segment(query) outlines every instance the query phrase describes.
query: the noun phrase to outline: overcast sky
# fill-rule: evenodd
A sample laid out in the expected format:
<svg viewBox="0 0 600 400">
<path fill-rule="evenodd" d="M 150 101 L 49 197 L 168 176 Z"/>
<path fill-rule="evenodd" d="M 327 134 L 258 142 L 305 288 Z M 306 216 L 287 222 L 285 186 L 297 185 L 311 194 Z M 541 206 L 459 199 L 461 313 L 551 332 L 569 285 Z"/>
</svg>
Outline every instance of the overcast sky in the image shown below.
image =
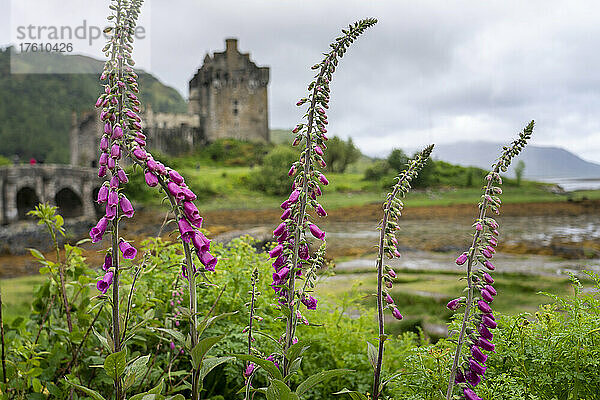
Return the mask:
<svg viewBox="0 0 600 400">
<path fill-rule="evenodd" d="M 305 0 L 301 1 L 271 0 L 151 0 L 146 13 L 151 55 L 141 63 L 165 83 L 174 87 L 187 97 L 187 82 L 200 65 L 206 52 L 223 51 L 225 37 L 238 37 L 241 52 L 249 52 L 256 64 L 271 67 L 270 98 L 270 123 L 272 128 L 292 128 L 301 116 L 294 104 L 304 93 L 312 74 L 309 67 L 319 60 L 321 54 L 343 26 L 359 18 L 376 17 L 380 22 L 364 34 L 351 48 L 340 64 L 333 82 L 329 132 L 344 137 L 351 136 L 365 154 L 384 156 L 394 147 L 417 148 L 427 144 L 471 140 L 509 141 L 531 118 L 537 121 L 533 144 L 563 146 L 588 160 L 600 162 L 600 4 L 596 1 L 491 1 Z M 55 22 L 65 18 L 66 0 L 12 0 L 15 4 L 40 2 L 57 5 L 54 10 L 26 7 L 31 17 Z M 10 13 L 11 0 L 0 0 L 0 44 L 11 42 Z M 95 7 L 101 11 L 107 2 L 99 0 L 79 0 L 90 14 Z M 77 13 L 68 16 L 74 25 L 84 17 Z"/>
</svg>

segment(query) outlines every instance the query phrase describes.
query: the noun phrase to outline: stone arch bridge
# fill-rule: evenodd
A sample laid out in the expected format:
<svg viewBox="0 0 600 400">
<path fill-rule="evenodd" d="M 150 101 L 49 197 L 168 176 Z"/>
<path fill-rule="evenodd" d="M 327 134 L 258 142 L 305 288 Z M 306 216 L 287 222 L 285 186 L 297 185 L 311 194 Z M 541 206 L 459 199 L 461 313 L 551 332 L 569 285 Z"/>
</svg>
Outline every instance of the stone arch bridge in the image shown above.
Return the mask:
<svg viewBox="0 0 600 400">
<path fill-rule="evenodd" d="M 95 201 L 100 186 L 102 182 L 97 176 L 97 170 L 92 168 L 75 167 L 64 165 L 37 164 L 0 167 L 0 224 L 8 224 L 24 219 L 28 219 L 27 212 L 31 210 L 40 202 L 45 202 L 58 207 L 58 211 L 64 218 L 86 217 L 91 219 L 96 217 L 96 213 L 100 211 Z"/>
</svg>

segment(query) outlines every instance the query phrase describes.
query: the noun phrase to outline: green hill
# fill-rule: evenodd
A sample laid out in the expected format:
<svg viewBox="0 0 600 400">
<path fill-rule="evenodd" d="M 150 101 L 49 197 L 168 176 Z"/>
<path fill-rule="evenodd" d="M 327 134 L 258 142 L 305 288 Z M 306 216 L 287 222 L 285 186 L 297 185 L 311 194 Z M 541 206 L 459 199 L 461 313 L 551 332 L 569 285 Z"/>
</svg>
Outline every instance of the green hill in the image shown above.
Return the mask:
<svg viewBox="0 0 600 400">
<path fill-rule="evenodd" d="M 73 111 L 78 113 L 92 109 L 100 91 L 98 78 L 104 62 L 86 56 L 39 53 L 36 58 L 20 57 L 16 60 L 20 71 L 31 71 L 34 62 L 39 66 L 40 56 L 50 72 L 54 70 L 69 71 L 76 66 L 78 71 L 88 71 L 84 74 L 10 74 L 10 50 L 0 51 L 0 155 L 10 157 L 17 155 L 24 161 L 32 157 L 46 162 L 69 163 L 69 134 Z M 159 112 L 185 112 L 187 107 L 184 99 L 176 90 L 163 84 L 150 74 L 140 72 L 139 86 L 143 103 L 151 105 L 153 110 Z"/>
</svg>

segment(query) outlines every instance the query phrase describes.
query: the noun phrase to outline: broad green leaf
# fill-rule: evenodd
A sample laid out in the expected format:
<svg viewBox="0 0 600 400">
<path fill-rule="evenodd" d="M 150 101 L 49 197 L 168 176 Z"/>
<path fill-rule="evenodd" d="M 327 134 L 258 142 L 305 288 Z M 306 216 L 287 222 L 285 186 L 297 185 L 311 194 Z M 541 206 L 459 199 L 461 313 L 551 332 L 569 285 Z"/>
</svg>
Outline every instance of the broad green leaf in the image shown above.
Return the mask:
<svg viewBox="0 0 600 400">
<path fill-rule="evenodd" d="M 123 384 L 126 391 L 128 389 L 134 385 L 136 379 L 136 375 L 132 373 L 133 374 L 128 374 L 124 380 L 124 382 Z"/>
<path fill-rule="evenodd" d="M 125 369 L 126 365 L 126 350 L 124 349 L 119 352 L 108 355 L 105 360 L 104 365 L 104 369 L 109 376 L 114 380 L 120 377 L 123 373 Z"/>
<path fill-rule="evenodd" d="M 377 363 L 378 354 L 378 350 L 377 349 L 374 345 L 367 341 L 367 344 L 368 358 L 373 368 L 375 368 Z"/>
<path fill-rule="evenodd" d="M 243 355 L 234 355 L 238 360 L 254 362 L 253 363 L 263 368 L 272 378 L 282 380 L 283 377 L 280 371 L 275 365 L 272 361 L 263 359 L 252 355 L 241 354 Z"/>
<path fill-rule="evenodd" d="M 198 335 L 202 335 L 202 333 L 216 321 L 235 314 L 238 312 L 236 310 L 235 312 L 231 312 L 218 315 L 209 318 L 199 324 L 197 329 Z"/>
<path fill-rule="evenodd" d="M 144 400 L 159 399 L 155 396 L 160 394 L 162 392 L 163 386 L 163 381 L 161 378 L 161 381 L 153 388 L 150 391 L 139 394 L 137 394 L 131 397 L 130 400 Z M 161 397 L 164 398 L 164 396 Z"/>
<path fill-rule="evenodd" d="M 267 388 L 266 395 L 267 400 L 291 400 L 295 398 L 292 396 L 292 392 L 288 386 L 282 381 L 277 379 L 273 379 L 270 383 L 269 387 Z"/>
<path fill-rule="evenodd" d="M 149 360 L 150 356 L 151 355 L 145 355 L 147 356 L 143 356 L 139 357 L 129 364 L 126 369 L 127 373 L 127 375 L 140 376 L 142 372 L 144 372 L 146 366 Z"/>
<path fill-rule="evenodd" d="M 95 400 L 106 400 L 105 398 L 96 391 L 92 389 L 85 387 L 70 381 L 66 378 L 65 377 L 66 382 L 71 385 L 80 390 L 84 392 L 90 396 Z"/>
<path fill-rule="evenodd" d="M 36 249 L 32 248 L 28 248 L 32 256 L 39 260 L 44 261 L 45 259 L 44 255 L 39 251 Z"/>
<path fill-rule="evenodd" d="M 291 362 L 289 369 L 289 373 L 290 375 L 296 372 L 300 369 L 302 360 L 302 357 L 300 357 Z"/>
<path fill-rule="evenodd" d="M 307 345 L 302 342 L 297 343 L 290 346 L 285 355 L 289 362 L 293 362 L 293 361 L 304 353 L 310 346 L 311 345 Z"/>
<path fill-rule="evenodd" d="M 204 360 L 200 369 L 199 375 L 200 381 L 203 381 L 207 374 L 213 369 L 219 365 L 227 362 L 235 360 L 235 357 L 212 357 L 204 359 Z"/>
<path fill-rule="evenodd" d="M 154 329 L 168 334 L 169 335 L 181 344 L 185 346 L 186 340 L 186 339 L 184 335 L 180 332 L 172 329 L 160 328 L 154 328 Z"/>
<path fill-rule="evenodd" d="M 196 346 L 192 349 L 191 353 L 192 361 L 192 365 L 194 369 L 198 369 L 200 366 L 204 357 L 209 350 L 226 335 L 221 335 L 217 336 L 206 338 L 197 343 Z"/>
<path fill-rule="evenodd" d="M 368 398 L 363 394 L 359 392 L 355 391 L 351 391 L 345 388 L 340 391 L 332 394 L 337 395 L 344 394 L 348 394 L 352 400 L 368 400 Z"/>
<path fill-rule="evenodd" d="M 300 396 L 308 390 L 314 386 L 322 382 L 338 376 L 344 375 L 353 371 L 346 369 L 336 369 L 332 370 L 320 372 L 309 377 L 298 386 L 296 390 L 296 395 Z"/>
</svg>

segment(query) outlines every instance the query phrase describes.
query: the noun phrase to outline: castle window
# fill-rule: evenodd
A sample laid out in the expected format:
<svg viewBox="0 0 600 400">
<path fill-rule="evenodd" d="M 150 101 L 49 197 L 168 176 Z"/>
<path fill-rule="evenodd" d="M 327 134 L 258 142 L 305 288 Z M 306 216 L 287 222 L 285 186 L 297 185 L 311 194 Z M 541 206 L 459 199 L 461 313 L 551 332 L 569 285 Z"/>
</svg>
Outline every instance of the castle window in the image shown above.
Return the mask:
<svg viewBox="0 0 600 400">
<path fill-rule="evenodd" d="M 238 110 L 238 100 L 234 100 L 233 103 L 233 115 L 236 116 L 237 116 L 239 111 Z"/>
</svg>

